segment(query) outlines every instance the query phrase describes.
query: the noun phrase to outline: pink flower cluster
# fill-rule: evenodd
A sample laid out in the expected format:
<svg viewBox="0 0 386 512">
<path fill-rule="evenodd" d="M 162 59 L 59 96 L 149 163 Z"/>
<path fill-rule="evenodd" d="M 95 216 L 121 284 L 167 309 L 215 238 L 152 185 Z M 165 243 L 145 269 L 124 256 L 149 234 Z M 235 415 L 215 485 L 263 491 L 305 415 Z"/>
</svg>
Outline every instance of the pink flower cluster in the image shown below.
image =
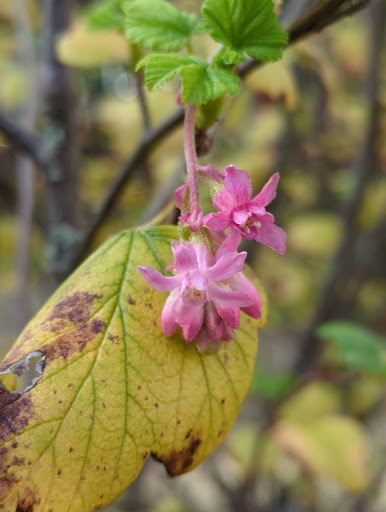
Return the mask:
<svg viewBox="0 0 386 512">
<path fill-rule="evenodd" d="M 275 220 L 272 214 L 266 212 L 265 207 L 274 199 L 279 178 L 278 173 L 273 176 L 258 195 L 252 198 L 252 186 L 248 173 L 231 165 L 225 169 L 224 175 L 211 167 L 199 169 L 211 179 L 224 185 L 212 199 L 218 213 L 211 213 L 203 217 L 202 211 L 196 207 L 180 217 L 180 221 L 195 232 L 205 227 L 211 231 L 211 248 L 202 242 L 185 243 L 172 241 L 174 260 L 164 269 L 175 274 L 171 276 L 164 276 L 152 267 L 137 267 L 150 285 L 159 290 L 170 292 L 162 313 L 162 325 L 165 336 L 172 336 L 180 327 L 187 343 L 194 342 L 200 351 L 210 348 L 215 352 L 219 349 L 222 341 L 228 342 L 236 336 L 234 330 L 240 327 L 240 310 L 254 318 L 260 318 L 262 305 L 258 291 L 242 272 L 247 252 L 236 252 L 242 238 L 253 240 L 266 244 L 280 253 L 285 253 L 285 231 L 274 224 Z M 188 202 L 188 184 L 176 190 L 176 203 L 180 209 Z"/>
</svg>

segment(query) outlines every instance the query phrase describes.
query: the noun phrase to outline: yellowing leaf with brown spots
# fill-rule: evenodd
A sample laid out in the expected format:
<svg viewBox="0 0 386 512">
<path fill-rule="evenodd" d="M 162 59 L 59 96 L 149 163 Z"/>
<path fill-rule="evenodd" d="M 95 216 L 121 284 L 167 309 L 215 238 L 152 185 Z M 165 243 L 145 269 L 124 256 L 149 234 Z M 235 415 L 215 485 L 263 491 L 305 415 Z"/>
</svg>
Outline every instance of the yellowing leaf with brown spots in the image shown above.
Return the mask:
<svg viewBox="0 0 386 512">
<path fill-rule="evenodd" d="M 236 339 L 216 355 L 199 354 L 194 345 L 187 345 L 179 333 L 170 338 L 163 337 L 159 319 L 167 294 L 151 289 L 136 268 L 137 264 L 154 266 L 161 271 L 172 258 L 169 241 L 177 235 L 174 227 L 164 226 L 150 229 L 123 232 L 111 238 L 64 283 L 26 328 L 0 368 L 0 374 L 25 374 L 28 364 L 36 366 L 37 372 L 25 390 L 13 393 L 0 385 L 0 509 L 8 511 L 59 512 L 85 512 L 107 505 L 134 480 L 150 455 L 163 462 L 171 475 L 177 475 L 192 469 L 204 460 L 221 442 L 233 426 L 250 383 L 257 347 L 257 327 L 263 324 L 242 314 L 242 323 Z"/>
</svg>

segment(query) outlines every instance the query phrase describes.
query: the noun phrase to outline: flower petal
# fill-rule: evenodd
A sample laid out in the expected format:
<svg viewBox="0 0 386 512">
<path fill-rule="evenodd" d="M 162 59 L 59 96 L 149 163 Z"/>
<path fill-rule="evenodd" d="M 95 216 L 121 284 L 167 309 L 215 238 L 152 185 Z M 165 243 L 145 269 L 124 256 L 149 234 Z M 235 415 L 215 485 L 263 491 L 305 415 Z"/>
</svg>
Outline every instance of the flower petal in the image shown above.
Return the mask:
<svg viewBox="0 0 386 512">
<path fill-rule="evenodd" d="M 202 271 L 206 270 L 208 267 L 212 267 L 215 263 L 215 259 L 211 251 L 203 244 L 199 243 L 194 243 L 193 246 L 195 251 L 198 264 L 198 268 Z"/>
<path fill-rule="evenodd" d="M 253 304 L 253 300 L 249 296 L 244 293 L 236 291 L 227 290 L 212 283 L 208 283 L 208 287 L 210 299 L 216 303 L 221 304 L 232 307 L 242 307 L 249 306 Z"/>
<path fill-rule="evenodd" d="M 230 307 L 219 304 L 217 304 L 217 308 L 218 312 L 225 323 L 229 326 L 233 328 L 238 329 L 240 326 L 240 311 L 239 307 Z"/>
<path fill-rule="evenodd" d="M 183 277 L 179 275 L 175 276 L 165 276 L 152 267 L 144 267 L 138 265 L 137 267 L 143 276 L 150 285 L 157 290 L 164 291 L 171 291 L 179 286 L 182 278 Z"/>
<path fill-rule="evenodd" d="M 250 200 L 252 195 L 252 185 L 250 177 L 247 172 L 237 168 L 233 165 L 229 165 L 225 170 L 225 181 L 224 181 L 226 189 L 233 198 L 234 200 L 234 206 L 238 206 L 243 204 Z"/>
<path fill-rule="evenodd" d="M 213 267 L 204 271 L 205 275 L 209 280 L 214 281 L 224 281 L 228 279 L 235 274 L 242 271 L 243 266 L 247 255 L 246 251 L 239 253 L 228 253 L 221 256 Z"/>
<path fill-rule="evenodd" d="M 176 320 L 183 329 L 183 335 L 186 341 L 190 342 L 194 341 L 203 325 L 204 315 L 204 308 L 201 306 L 195 306 L 187 305 L 183 304 L 183 305 L 178 312 Z"/>
<path fill-rule="evenodd" d="M 221 256 L 226 255 L 224 254 L 230 253 L 237 252 L 238 246 L 240 245 L 242 237 L 238 230 L 231 227 L 228 237 L 222 242 L 219 248 L 216 253 L 216 260 L 219 260 Z"/>
<path fill-rule="evenodd" d="M 232 209 L 238 205 L 230 192 L 225 188 L 217 193 L 213 198 L 213 203 L 216 208 L 219 212 L 231 212 Z"/>
<path fill-rule="evenodd" d="M 284 254 L 286 251 L 286 235 L 285 231 L 281 228 L 277 226 L 269 220 L 268 222 L 265 217 L 262 217 L 261 226 L 257 231 L 256 237 L 254 237 L 255 240 L 260 242 L 271 247 L 280 254 Z"/>
<path fill-rule="evenodd" d="M 211 302 L 207 303 L 205 315 L 205 327 L 209 335 L 213 339 L 221 339 L 223 332 L 223 321 L 213 301 L 209 301 Z"/>
<path fill-rule="evenodd" d="M 229 280 L 229 284 L 232 290 L 237 291 L 242 291 L 248 295 L 253 301 L 252 305 L 245 307 L 241 307 L 242 311 L 252 317 L 257 319 L 261 317 L 262 309 L 262 301 L 259 293 L 255 286 L 252 283 L 243 273 L 239 273 L 234 276 Z"/>
<path fill-rule="evenodd" d="M 178 209 L 182 210 L 186 194 L 188 188 L 188 184 L 184 184 L 175 190 L 175 197 L 176 205 Z"/>
<path fill-rule="evenodd" d="M 197 257 L 193 245 L 189 243 L 185 244 L 180 243 L 173 240 L 171 246 L 172 244 L 172 249 L 175 259 L 174 266 L 176 271 L 180 273 L 196 269 L 198 268 Z"/>
<path fill-rule="evenodd" d="M 221 213 L 211 213 L 205 216 L 203 220 L 203 225 L 212 230 L 217 231 L 222 231 L 228 228 L 230 224 L 230 212 L 223 212 Z"/>
<path fill-rule="evenodd" d="M 249 213 L 243 208 L 239 208 L 232 211 L 232 221 L 242 226 L 247 222 L 250 217 L 251 214 L 247 214 Z"/>
<path fill-rule="evenodd" d="M 202 177 L 203 180 L 206 177 L 210 178 L 210 179 L 219 183 L 223 183 L 224 181 L 224 174 L 220 171 L 216 169 L 209 165 L 203 167 L 199 167 L 198 172 L 199 177 Z M 202 174 L 203 176 L 200 175 Z"/>
<path fill-rule="evenodd" d="M 174 290 L 169 296 L 166 302 L 162 312 L 161 319 L 164 336 L 168 337 L 175 333 L 179 326 L 175 319 L 176 302 L 180 299 L 178 290 Z"/>
<path fill-rule="evenodd" d="M 268 205 L 276 196 L 276 191 L 279 180 L 279 173 L 275 173 L 266 184 L 258 195 L 253 198 L 251 202 L 256 206 L 264 207 Z"/>
</svg>

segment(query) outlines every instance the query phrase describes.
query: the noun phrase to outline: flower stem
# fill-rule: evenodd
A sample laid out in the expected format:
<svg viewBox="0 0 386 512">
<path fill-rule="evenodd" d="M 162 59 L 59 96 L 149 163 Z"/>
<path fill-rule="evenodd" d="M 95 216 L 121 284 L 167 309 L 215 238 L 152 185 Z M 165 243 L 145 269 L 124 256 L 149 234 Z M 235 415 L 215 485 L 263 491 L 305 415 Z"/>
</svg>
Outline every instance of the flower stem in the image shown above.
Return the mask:
<svg viewBox="0 0 386 512">
<path fill-rule="evenodd" d="M 191 211 L 197 211 L 201 210 L 199 187 L 197 174 L 199 166 L 196 150 L 195 141 L 195 105 L 191 104 L 187 104 L 185 108 L 184 135 L 184 143 L 186 164 L 187 166 L 188 183 L 190 191 Z"/>
</svg>

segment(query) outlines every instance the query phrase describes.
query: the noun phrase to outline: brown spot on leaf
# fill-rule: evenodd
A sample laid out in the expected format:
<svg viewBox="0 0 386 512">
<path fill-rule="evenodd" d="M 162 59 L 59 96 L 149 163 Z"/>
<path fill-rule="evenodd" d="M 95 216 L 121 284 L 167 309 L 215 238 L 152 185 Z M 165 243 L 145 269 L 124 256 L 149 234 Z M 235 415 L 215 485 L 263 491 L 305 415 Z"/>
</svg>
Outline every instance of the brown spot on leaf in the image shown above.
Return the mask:
<svg viewBox="0 0 386 512">
<path fill-rule="evenodd" d="M 19 496 L 16 512 L 34 512 L 35 505 L 39 504 L 41 500 L 36 491 L 30 488 L 25 488 L 21 496 Z"/>
<path fill-rule="evenodd" d="M 136 301 L 133 299 L 131 295 L 128 295 L 128 296 L 127 300 L 128 304 L 133 306 L 136 305 Z"/>
<path fill-rule="evenodd" d="M 51 314 L 48 318 L 49 321 L 53 321 L 57 319 L 67 320 L 78 325 L 87 321 L 90 317 L 91 306 L 94 301 L 103 297 L 102 295 L 92 294 L 85 292 L 77 292 L 75 294 L 63 297 L 61 301 L 54 308 Z"/>
<path fill-rule="evenodd" d="M 165 456 L 160 456 L 156 454 L 152 453 L 152 455 L 157 461 L 162 462 L 165 466 L 167 471 L 170 476 L 174 476 L 179 475 L 187 471 L 188 468 L 193 464 L 194 460 L 194 456 L 198 448 L 201 443 L 201 439 L 195 436 L 191 436 L 189 441 L 189 445 L 184 448 L 178 452 L 174 450 L 169 454 Z"/>
<path fill-rule="evenodd" d="M 69 452 L 73 452 L 74 450 L 73 446 L 72 448 L 71 446 L 69 449 Z"/>
<path fill-rule="evenodd" d="M 57 337 L 50 343 L 41 347 L 41 351 L 46 357 L 46 362 L 47 364 L 59 358 L 63 358 L 67 360 L 73 353 L 77 352 L 81 353 L 84 349 L 86 345 L 96 339 L 104 330 L 106 326 L 105 322 L 101 321 L 100 319 L 94 318 L 91 322 L 81 326 L 79 329 L 65 333 Z"/>
<path fill-rule="evenodd" d="M 14 435 L 20 432 L 27 427 L 30 421 L 34 416 L 34 407 L 32 401 L 28 396 L 24 396 L 16 401 L 1 408 L 0 411 L 0 439 L 5 440 L 12 435 Z"/>
<path fill-rule="evenodd" d="M 185 436 L 185 439 L 189 439 L 192 433 L 192 429 L 189 429 Z"/>
<path fill-rule="evenodd" d="M 226 400 L 224 397 L 222 400 L 221 398 L 221 404 L 224 404 Z"/>
<path fill-rule="evenodd" d="M 109 334 L 108 337 L 109 340 L 112 341 L 113 344 L 119 344 L 119 337 L 116 335 Z"/>
<path fill-rule="evenodd" d="M 15 466 L 21 466 L 25 465 L 25 458 L 20 458 L 16 456 L 15 456 L 12 461 L 12 465 Z"/>
<path fill-rule="evenodd" d="M 7 476 L 0 478 L 0 502 L 4 502 L 4 501 L 9 495 L 12 491 L 12 488 L 18 483 L 20 479 L 15 474 Z"/>
</svg>

